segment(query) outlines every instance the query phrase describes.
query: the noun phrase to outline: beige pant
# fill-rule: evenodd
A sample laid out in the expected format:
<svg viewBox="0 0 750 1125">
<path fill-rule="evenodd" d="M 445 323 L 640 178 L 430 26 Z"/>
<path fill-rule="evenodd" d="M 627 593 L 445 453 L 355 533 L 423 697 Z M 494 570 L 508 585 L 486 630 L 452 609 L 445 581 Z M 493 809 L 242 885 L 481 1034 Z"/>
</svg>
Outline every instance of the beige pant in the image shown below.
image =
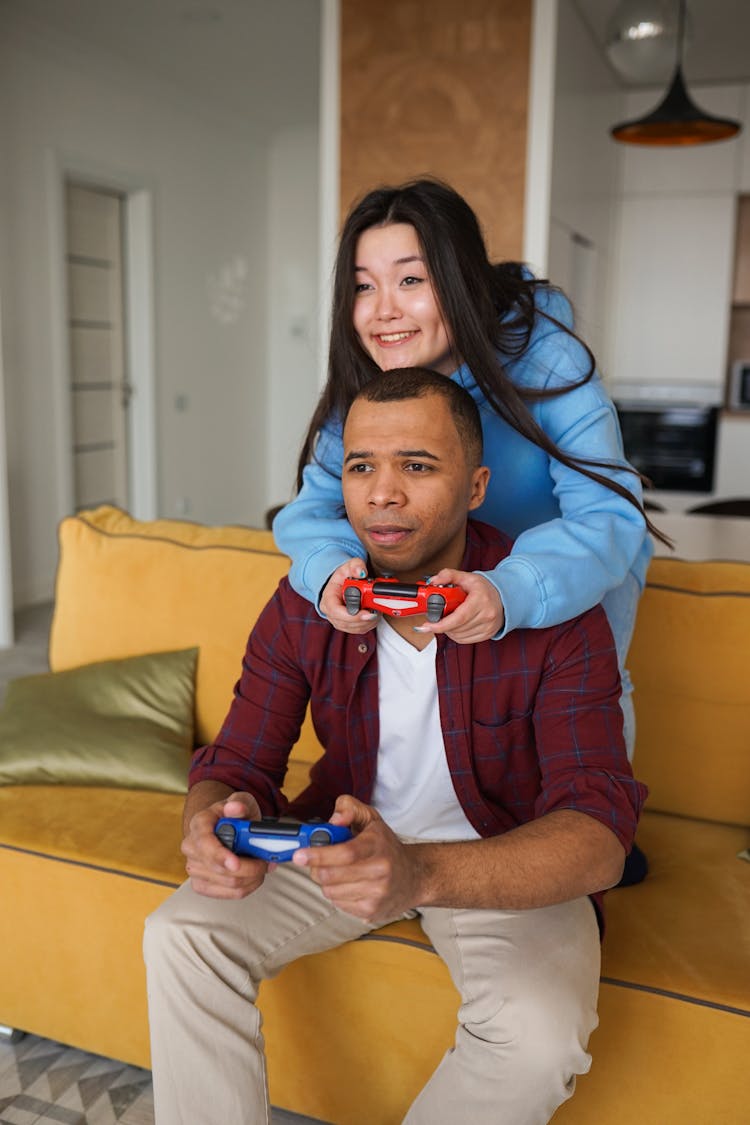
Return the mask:
<svg viewBox="0 0 750 1125">
<path fill-rule="evenodd" d="M 147 969 L 156 1117 L 157 1125 L 266 1125 L 270 1120 L 260 1015 L 254 1003 L 260 982 L 301 956 L 334 947 L 370 931 L 371 926 L 332 907 L 305 870 L 286 863 L 275 870 L 256 893 L 241 901 L 224 902 L 200 896 L 186 883 L 147 920 L 144 947 Z M 600 959 L 598 930 L 591 901 L 584 899 L 526 912 L 422 908 L 418 913 L 422 927 L 445 962 L 462 999 L 456 1041 L 408 1112 L 403 1125 L 452 1125 L 462 1120 L 478 1125 L 542 1125 L 574 1090 L 576 1075 L 589 1071 L 588 1038 L 595 1025 Z"/>
</svg>

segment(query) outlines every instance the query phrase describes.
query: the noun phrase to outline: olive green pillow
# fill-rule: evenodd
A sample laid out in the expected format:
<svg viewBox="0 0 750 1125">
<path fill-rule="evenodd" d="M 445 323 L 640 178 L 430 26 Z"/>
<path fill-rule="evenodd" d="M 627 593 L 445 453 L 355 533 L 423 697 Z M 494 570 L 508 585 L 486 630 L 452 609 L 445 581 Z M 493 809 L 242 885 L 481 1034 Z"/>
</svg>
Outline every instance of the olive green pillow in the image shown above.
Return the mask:
<svg viewBox="0 0 750 1125">
<path fill-rule="evenodd" d="M 187 790 L 187 773 L 193 748 L 195 672 L 198 650 L 193 648 L 84 665 L 70 670 L 24 677 L 10 682 L 0 717 L 0 785 L 60 784 L 154 790 L 181 794 Z"/>
</svg>

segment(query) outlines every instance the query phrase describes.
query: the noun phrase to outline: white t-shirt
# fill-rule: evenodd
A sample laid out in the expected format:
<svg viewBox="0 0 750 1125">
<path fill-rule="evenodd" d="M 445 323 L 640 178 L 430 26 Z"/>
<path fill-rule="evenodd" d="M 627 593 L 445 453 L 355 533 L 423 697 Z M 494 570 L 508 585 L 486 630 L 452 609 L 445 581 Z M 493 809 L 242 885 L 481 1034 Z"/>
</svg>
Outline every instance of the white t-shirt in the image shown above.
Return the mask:
<svg viewBox="0 0 750 1125">
<path fill-rule="evenodd" d="M 460 806 L 450 776 L 440 722 L 435 664 L 437 645 L 434 637 L 426 648 L 419 650 L 401 637 L 383 617 L 377 625 L 380 735 L 375 782 L 372 802 L 388 825 L 399 835 L 435 840 L 463 840 L 480 838 Z"/>
</svg>

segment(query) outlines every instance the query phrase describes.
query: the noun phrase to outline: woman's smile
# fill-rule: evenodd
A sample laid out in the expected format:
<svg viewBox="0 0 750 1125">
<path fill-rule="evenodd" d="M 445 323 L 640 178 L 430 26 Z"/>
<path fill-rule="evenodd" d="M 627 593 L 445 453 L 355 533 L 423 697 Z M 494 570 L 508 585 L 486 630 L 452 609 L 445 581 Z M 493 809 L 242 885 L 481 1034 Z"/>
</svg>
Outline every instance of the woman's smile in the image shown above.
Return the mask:
<svg viewBox="0 0 750 1125">
<path fill-rule="evenodd" d="M 355 296 L 353 319 L 354 327 L 362 345 L 381 370 L 412 366 L 423 366 L 449 376 L 457 367 L 448 331 L 425 264 L 415 229 L 409 224 L 397 223 L 367 230 L 359 237 L 355 257 Z"/>
</svg>

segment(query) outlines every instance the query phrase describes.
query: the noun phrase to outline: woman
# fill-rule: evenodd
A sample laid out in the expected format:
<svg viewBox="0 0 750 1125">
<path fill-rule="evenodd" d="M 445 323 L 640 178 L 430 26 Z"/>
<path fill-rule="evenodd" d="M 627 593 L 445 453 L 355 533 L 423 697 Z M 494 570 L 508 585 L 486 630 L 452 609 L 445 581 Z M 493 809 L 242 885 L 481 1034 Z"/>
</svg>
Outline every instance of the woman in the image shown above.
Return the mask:
<svg viewBox="0 0 750 1125">
<path fill-rule="evenodd" d="M 299 463 L 297 497 L 277 515 L 272 527 L 278 546 L 293 559 L 289 578 L 297 591 L 315 603 L 336 628 L 360 632 L 375 626 L 376 616 L 363 612 L 349 617 L 340 597 L 343 579 L 363 572 L 362 548 L 345 519 L 341 497 L 342 421 L 356 392 L 381 371 L 415 365 L 428 366 L 466 386 L 479 406 L 484 429 L 485 463 L 492 469 L 487 498 L 475 515 L 517 538 L 512 553 L 491 573 L 453 577 L 469 596 L 448 618 L 424 629 L 446 633 L 461 644 L 502 637 L 515 627 L 536 628 L 560 623 L 603 601 L 613 632 L 623 679 L 622 704 L 629 757 L 634 739 L 631 686 L 624 664 L 652 546 L 646 530 L 653 529 L 643 511 L 639 476 L 625 461 L 616 412 L 602 385 L 590 350 L 573 334 L 571 306 L 561 292 L 514 263 L 490 264 L 477 218 L 462 196 L 437 180 L 421 179 L 398 187 L 375 189 L 353 208 L 344 224 L 336 263 L 328 379 L 311 422 Z"/>
</svg>

